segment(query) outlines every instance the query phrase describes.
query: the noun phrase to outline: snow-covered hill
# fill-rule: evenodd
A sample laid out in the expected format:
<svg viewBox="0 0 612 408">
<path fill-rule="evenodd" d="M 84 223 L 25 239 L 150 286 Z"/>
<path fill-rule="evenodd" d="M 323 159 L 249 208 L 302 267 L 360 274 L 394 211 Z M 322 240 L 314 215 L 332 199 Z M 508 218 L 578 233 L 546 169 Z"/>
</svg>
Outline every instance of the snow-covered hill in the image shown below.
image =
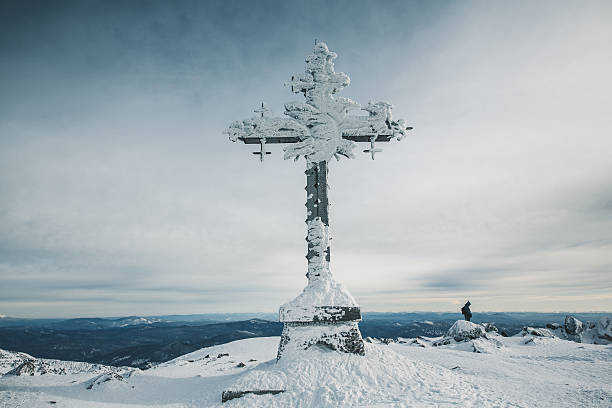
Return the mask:
<svg viewBox="0 0 612 408">
<path fill-rule="evenodd" d="M 73 374 L 93 375 L 106 374 L 133 371 L 138 370 L 130 367 L 116 367 L 90 363 L 36 358 L 25 353 L 8 351 L 0 349 L 0 375 L 13 376 L 39 376 L 48 374 L 63 375 L 75 375 Z"/>
<path fill-rule="evenodd" d="M 63 375 L 21 376 L 6 375 L 0 378 L 0 407 L 48 407 L 51 400 L 63 407 L 226 407 L 440 407 L 455 406 L 492 407 L 612 407 L 612 345 L 583 344 L 556 338 L 532 335 L 503 337 L 483 326 L 478 336 L 458 337 L 475 328 L 461 323 L 447 337 L 453 339 L 444 345 L 440 338 L 401 339 L 397 342 L 366 342 L 366 356 L 342 354 L 315 347 L 295 356 L 286 355 L 279 362 L 275 360 L 279 337 L 254 338 L 202 349 L 144 371 L 135 370 L 127 375 L 99 374 L 80 372 Z M 221 404 L 221 393 L 227 390 L 259 390 L 286 390 L 276 395 L 246 395 Z"/>
</svg>

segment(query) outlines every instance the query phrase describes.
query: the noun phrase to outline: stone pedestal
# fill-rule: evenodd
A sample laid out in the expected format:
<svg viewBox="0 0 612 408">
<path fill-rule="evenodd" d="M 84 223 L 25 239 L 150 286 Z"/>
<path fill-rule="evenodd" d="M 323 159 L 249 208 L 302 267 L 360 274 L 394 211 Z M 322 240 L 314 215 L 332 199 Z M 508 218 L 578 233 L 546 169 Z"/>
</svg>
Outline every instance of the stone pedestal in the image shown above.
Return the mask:
<svg viewBox="0 0 612 408">
<path fill-rule="evenodd" d="M 335 351 L 365 355 L 363 340 L 358 327 L 358 323 L 361 319 L 360 309 L 356 306 L 346 307 L 319 306 L 310 308 L 295 308 L 280 307 L 280 319 L 284 324 L 277 356 L 279 360 L 283 354 L 292 350 L 305 350 L 313 346 L 322 346 Z"/>
</svg>

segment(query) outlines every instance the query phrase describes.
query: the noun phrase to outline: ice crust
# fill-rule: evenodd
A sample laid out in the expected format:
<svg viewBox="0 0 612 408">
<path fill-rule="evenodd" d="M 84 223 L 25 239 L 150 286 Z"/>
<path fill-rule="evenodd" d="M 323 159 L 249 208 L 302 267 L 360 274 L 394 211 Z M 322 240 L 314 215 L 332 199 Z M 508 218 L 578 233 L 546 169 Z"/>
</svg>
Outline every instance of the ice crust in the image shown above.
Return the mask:
<svg viewBox="0 0 612 408">
<path fill-rule="evenodd" d="M 354 298 L 350 294 L 341 284 L 334 279 L 331 273 L 329 263 L 326 259 L 325 251 L 329 246 L 329 228 L 318 218 L 307 222 L 308 234 L 308 239 L 314 255 L 308 262 L 308 284 L 300 295 L 291 301 L 281 306 L 281 315 L 284 309 L 303 310 L 304 317 L 311 316 L 314 312 L 313 306 L 345 306 L 352 307 L 358 305 Z"/>
</svg>

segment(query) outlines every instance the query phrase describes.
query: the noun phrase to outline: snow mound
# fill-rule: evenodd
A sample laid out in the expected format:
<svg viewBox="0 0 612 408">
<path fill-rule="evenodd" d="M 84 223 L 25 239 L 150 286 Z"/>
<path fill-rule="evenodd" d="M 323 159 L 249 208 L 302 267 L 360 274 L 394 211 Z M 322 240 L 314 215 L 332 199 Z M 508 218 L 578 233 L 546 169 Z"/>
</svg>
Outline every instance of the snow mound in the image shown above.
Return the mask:
<svg viewBox="0 0 612 408">
<path fill-rule="evenodd" d="M 281 306 L 282 309 L 300 308 L 298 307 L 306 308 L 314 306 L 342 306 L 353 307 L 358 305 L 350 293 L 338 282 L 331 277 L 326 279 L 321 279 L 310 281 L 301 294 L 291 301 Z"/>
<path fill-rule="evenodd" d="M 476 404 L 479 398 L 480 391 L 463 381 L 460 375 L 447 369 L 420 362 L 416 362 L 396 352 L 385 345 L 367 343 L 365 356 L 332 352 L 316 346 L 302 352 L 288 355 L 277 362 L 267 362 L 246 373 L 231 384 L 228 391 L 277 390 L 286 391 L 276 395 L 246 395 L 242 398 L 230 401 L 223 406 L 260 407 L 311 407 L 402 406 L 408 401 L 419 401 L 420 406 L 435 405 L 444 400 L 455 400 L 458 404 L 466 406 Z M 429 389 L 435 382 L 438 393 L 431 393 Z"/>
<path fill-rule="evenodd" d="M 308 260 L 308 284 L 300 295 L 291 301 L 281 306 L 281 310 L 286 309 L 306 308 L 306 310 L 314 306 L 341 306 L 354 307 L 358 306 L 357 302 L 343 286 L 333 278 L 330 269 L 329 262 L 326 257 L 326 252 L 329 248 L 329 228 L 322 222 L 320 218 L 316 218 L 307 222 L 308 228 L 308 235 L 309 249 L 314 255 Z M 307 315 L 311 313 L 307 311 Z"/>
<path fill-rule="evenodd" d="M 478 324 L 463 320 L 458 320 L 450 328 L 447 333 L 447 337 L 451 337 L 457 342 L 470 340 L 479 338 L 484 336 L 486 331 L 484 327 Z"/>
<path fill-rule="evenodd" d="M 497 329 L 494 325 L 487 323 L 482 325 L 462 320 L 457 320 L 451 327 L 445 336 L 432 341 L 431 345 L 436 347 L 447 346 L 450 348 L 462 351 L 466 351 L 480 353 L 489 353 L 502 347 L 502 343 L 495 338 L 498 337 Z"/>
<path fill-rule="evenodd" d="M 147 375 L 176 378 L 184 378 L 197 376 L 206 377 L 213 377 L 241 373 L 262 363 L 276 358 L 276 351 L 279 341 L 279 337 L 260 337 L 247 340 L 249 341 L 240 340 L 216 346 L 207 347 L 179 357 L 173 360 L 159 364 L 146 371 Z"/>
</svg>

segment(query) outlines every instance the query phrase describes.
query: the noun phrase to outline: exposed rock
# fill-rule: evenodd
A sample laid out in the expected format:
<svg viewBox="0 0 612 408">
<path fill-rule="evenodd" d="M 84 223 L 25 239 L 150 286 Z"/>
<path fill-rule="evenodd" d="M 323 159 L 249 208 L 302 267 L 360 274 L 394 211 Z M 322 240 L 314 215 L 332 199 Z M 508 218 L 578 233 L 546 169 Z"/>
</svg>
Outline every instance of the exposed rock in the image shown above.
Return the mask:
<svg viewBox="0 0 612 408">
<path fill-rule="evenodd" d="M 530 335 L 538 337 L 547 337 L 551 338 L 556 337 L 553 332 L 552 333 L 549 329 L 541 328 L 535 328 L 527 326 L 522 328 L 522 330 L 515 336 L 525 336 Z"/>
<path fill-rule="evenodd" d="M 93 378 L 86 382 L 86 389 L 90 390 L 104 383 L 111 381 L 118 381 L 125 382 L 137 370 L 133 369 L 117 369 L 117 370 L 99 375 Z"/>
<path fill-rule="evenodd" d="M 426 343 L 420 339 L 418 338 L 416 338 L 409 342 L 410 346 L 415 346 L 424 348 L 427 347 Z"/>
<path fill-rule="evenodd" d="M 284 390 L 262 390 L 240 391 L 235 391 L 230 390 L 226 391 L 223 391 L 222 396 L 222 403 L 229 401 L 236 398 L 240 398 L 247 394 L 261 395 L 270 394 L 275 395 L 284 392 Z"/>
<path fill-rule="evenodd" d="M 301 350 L 305 350 L 315 345 L 324 347 L 334 351 L 364 355 L 365 351 L 364 343 L 360 333 L 356 322 L 343 322 L 315 323 L 285 322 L 278 351 L 277 359 L 280 359 L 281 355 L 289 349 Z"/>
<path fill-rule="evenodd" d="M 482 323 L 482 325 L 485 329 L 486 332 L 493 332 L 497 333 L 498 331 L 498 329 L 494 324 L 490 323 Z"/>
<path fill-rule="evenodd" d="M 12 368 L 3 375 L 12 376 L 30 376 L 53 375 L 90 374 L 95 377 L 91 381 L 96 379 L 100 380 L 104 376 L 111 376 L 116 375 L 125 376 L 129 376 L 134 372 L 140 370 L 129 367 L 117 367 L 85 362 L 57 360 L 36 358 L 24 353 L 11 352 L 0 349 L 0 359 L 2 363 L 9 363 Z M 4 364 L 3 369 L 8 367 Z"/>
<path fill-rule="evenodd" d="M 571 335 L 578 335 L 583 332 L 583 323 L 579 320 L 569 315 L 565 317 L 565 321 L 564 326 L 566 332 Z"/>
<path fill-rule="evenodd" d="M 25 353 L 9 351 L 0 349 L 0 375 L 4 374 L 20 365 L 26 361 L 31 360 L 35 360 L 35 358 Z"/>
<path fill-rule="evenodd" d="M 364 341 L 375 344 L 384 344 L 388 345 L 397 342 L 392 338 L 367 337 Z M 405 341 L 398 341 L 398 343 L 405 343 Z"/>
<path fill-rule="evenodd" d="M 600 319 L 596 327 L 596 331 L 598 336 L 602 339 L 612 342 L 612 316 L 605 316 Z"/>
<path fill-rule="evenodd" d="M 33 376 L 36 374 L 43 375 L 47 373 L 44 367 L 39 367 L 35 364 L 35 360 L 27 360 L 22 363 L 16 367 L 6 373 L 5 375 L 26 376 Z"/>
<path fill-rule="evenodd" d="M 583 322 L 570 315 L 566 316 L 563 326 L 557 323 L 548 323 L 545 328 L 524 327 L 516 336 L 523 336 L 530 335 L 540 337 L 554 337 L 579 343 L 600 344 L 610 344 L 612 341 L 612 317 L 608 316 L 604 316 L 597 322 Z"/>
<path fill-rule="evenodd" d="M 436 347 L 439 346 L 441 346 L 448 345 L 454 342 L 454 339 L 450 337 L 443 337 L 442 339 L 435 341 L 431 344 Z"/>
</svg>

